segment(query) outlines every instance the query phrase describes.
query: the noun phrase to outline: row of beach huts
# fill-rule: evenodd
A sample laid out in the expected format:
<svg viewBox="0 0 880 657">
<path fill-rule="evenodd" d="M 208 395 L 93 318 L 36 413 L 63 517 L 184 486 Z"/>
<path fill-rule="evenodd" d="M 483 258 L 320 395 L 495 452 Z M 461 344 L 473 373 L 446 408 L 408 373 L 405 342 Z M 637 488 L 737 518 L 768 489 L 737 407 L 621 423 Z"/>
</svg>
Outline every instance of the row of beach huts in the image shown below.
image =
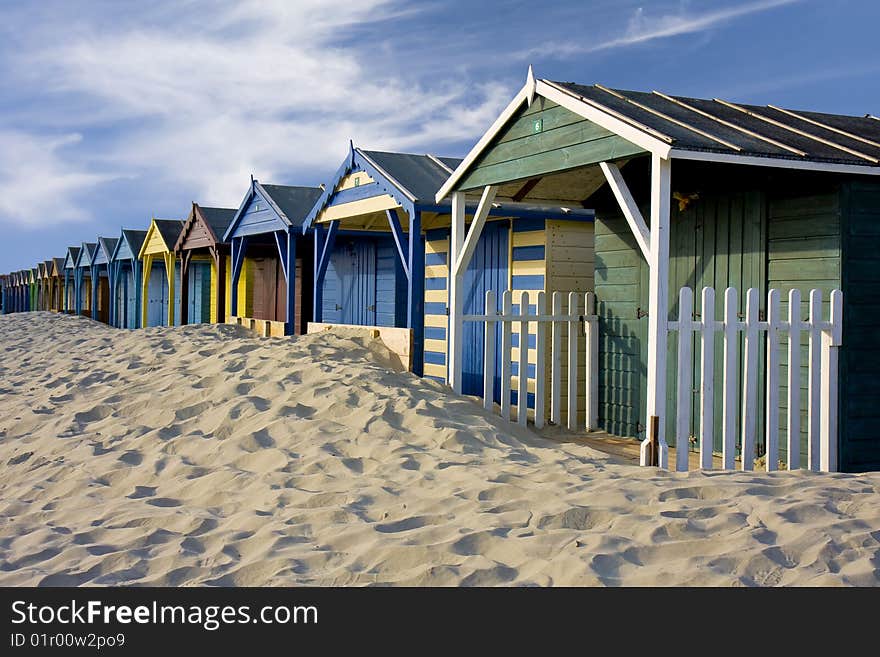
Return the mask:
<svg viewBox="0 0 880 657">
<path fill-rule="evenodd" d="M 688 468 L 681 452 L 698 452 L 701 465 L 751 468 L 757 456 L 792 467 L 853 471 L 880 469 L 880 440 L 873 429 L 880 420 L 880 275 L 880 119 L 871 115 L 845 116 L 535 79 L 530 70 L 525 84 L 464 159 L 350 148 L 334 176 L 315 187 L 248 182 L 238 209 L 195 204 L 179 219 L 153 218 L 148 225 L 68 246 L 67 252 L 1 278 L 3 313 L 39 310 L 83 315 L 121 329 L 212 322 L 242 324 L 265 336 L 297 335 L 347 325 L 374 330 L 415 374 L 446 382 L 456 391 L 480 396 L 506 416 L 642 439 L 642 463 L 668 465 L 669 447 L 678 446 L 677 466 Z"/>
</svg>

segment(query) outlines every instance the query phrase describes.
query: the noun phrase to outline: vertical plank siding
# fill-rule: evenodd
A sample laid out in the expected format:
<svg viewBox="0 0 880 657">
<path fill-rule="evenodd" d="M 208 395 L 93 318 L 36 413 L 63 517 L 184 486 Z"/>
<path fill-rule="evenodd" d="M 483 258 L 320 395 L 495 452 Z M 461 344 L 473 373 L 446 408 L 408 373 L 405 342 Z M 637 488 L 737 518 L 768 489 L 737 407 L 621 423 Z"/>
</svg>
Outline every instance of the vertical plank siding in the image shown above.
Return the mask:
<svg viewBox="0 0 880 657">
<path fill-rule="evenodd" d="M 790 290 L 796 289 L 801 291 L 801 317 L 808 317 L 810 289 L 819 289 L 823 294 L 826 315 L 830 290 L 841 287 L 840 231 L 841 227 L 840 194 L 838 188 L 830 188 L 821 193 L 771 198 L 768 205 L 768 217 L 767 275 L 769 287 L 780 290 L 782 316 L 789 316 L 788 300 Z M 802 464 L 807 464 L 808 448 L 807 387 L 808 377 L 807 331 L 801 335 L 801 370 L 799 395 L 800 403 L 800 451 L 798 461 Z M 780 392 L 779 411 L 779 426 L 783 434 L 788 429 L 788 381 L 783 381 Z M 780 363 L 787 368 L 788 362 L 788 338 L 783 335 L 780 346 Z M 788 460 L 788 445 L 780 443 L 780 459 Z M 853 301 L 846 297 L 846 308 Z"/>
<path fill-rule="evenodd" d="M 843 339 L 840 362 L 841 384 L 839 394 L 841 425 L 840 469 L 846 471 L 865 471 L 880 470 L 880 443 L 876 428 L 880 419 L 880 384 L 877 374 L 880 369 L 880 343 L 877 339 L 877 319 L 880 315 L 880 278 L 877 273 L 880 262 L 880 183 L 865 181 L 854 181 L 843 186 L 841 193 L 842 249 L 844 254 L 841 269 L 844 296 Z"/>
</svg>

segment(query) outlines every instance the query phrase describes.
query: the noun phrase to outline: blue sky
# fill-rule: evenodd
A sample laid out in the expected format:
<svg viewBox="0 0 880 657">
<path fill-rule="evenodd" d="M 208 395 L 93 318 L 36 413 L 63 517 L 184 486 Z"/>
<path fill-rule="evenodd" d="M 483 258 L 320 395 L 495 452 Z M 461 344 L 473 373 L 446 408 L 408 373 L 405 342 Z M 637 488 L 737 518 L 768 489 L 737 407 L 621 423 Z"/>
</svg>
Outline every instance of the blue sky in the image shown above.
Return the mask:
<svg viewBox="0 0 880 657">
<path fill-rule="evenodd" d="M 522 84 L 530 63 L 539 77 L 636 89 L 852 114 L 880 113 L 880 49 L 876 36 L 880 3 L 864 0 L 607 1 L 441 0 L 434 2 L 293 0 L 112 2 L 0 1 L 0 272 L 20 269 L 65 252 L 67 245 L 118 234 L 120 226 L 145 229 L 151 216 L 182 217 L 193 200 L 205 205 L 237 207 L 252 174 L 268 183 L 316 185 L 329 178 L 343 159 L 349 138 L 368 148 L 463 156 Z"/>
</svg>

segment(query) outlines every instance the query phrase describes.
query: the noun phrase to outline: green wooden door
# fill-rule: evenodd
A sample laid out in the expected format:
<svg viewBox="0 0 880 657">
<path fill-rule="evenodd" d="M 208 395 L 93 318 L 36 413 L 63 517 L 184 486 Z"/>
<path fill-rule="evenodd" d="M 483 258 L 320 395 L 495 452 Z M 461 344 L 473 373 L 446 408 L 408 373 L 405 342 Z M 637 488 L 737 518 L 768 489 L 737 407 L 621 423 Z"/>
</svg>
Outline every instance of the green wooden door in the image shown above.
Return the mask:
<svg viewBox="0 0 880 657">
<path fill-rule="evenodd" d="M 702 287 L 715 288 L 715 320 L 722 320 L 725 288 L 732 287 L 738 291 L 740 317 L 744 317 L 746 290 L 753 287 L 759 290 L 761 317 L 766 311 L 767 216 L 765 195 L 761 192 L 742 192 L 722 195 L 705 195 L 691 202 L 684 211 L 680 211 L 677 202 L 673 201 L 670 240 L 670 319 L 678 320 L 678 295 L 681 287 L 688 286 L 694 290 L 694 311 L 697 319 L 702 317 Z M 666 428 L 668 443 L 674 444 L 676 426 L 677 332 L 671 332 L 669 339 L 669 356 L 667 372 L 667 394 L 668 400 Z M 721 451 L 723 360 L 722 336 L 718 333 L 715 338 L 714 450 Z M 695 335 L 692 352 L 694 383 L 691 404 L 691 436 L 698 436 L 700 429 L 700 340 Z M 764 367 L 758 367 L 758 436 L 762 432 L 764 413 Z M 742 369 L 741 362 L 737 375 L 741 397 Z M 763 362 L 764 346 L 759 344 L 759 362 Z M 739 411 L 737 412 L 737 435 L 741 431 Z M 698 443 L 692 441 L 691 448 L 698 449 Z M 742 352 L 742 338 L 740 338 L 740 356 Z"/>
</svg>

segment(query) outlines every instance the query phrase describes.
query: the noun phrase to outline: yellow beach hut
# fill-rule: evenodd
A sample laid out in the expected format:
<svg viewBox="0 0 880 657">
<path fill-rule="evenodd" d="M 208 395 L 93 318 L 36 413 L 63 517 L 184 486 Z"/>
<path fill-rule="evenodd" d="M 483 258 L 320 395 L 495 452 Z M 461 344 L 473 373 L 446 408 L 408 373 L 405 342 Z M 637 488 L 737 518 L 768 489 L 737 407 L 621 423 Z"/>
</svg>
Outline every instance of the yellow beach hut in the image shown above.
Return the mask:
<svg viewBox="0 0 880 657">
<path fill-rule="evenodd" d="M 138 256 L 142 263 L 142 326 L 174 326 L 179 316 L 179 270 L 176 266 L 174 248 L 184 225 L 184 221 L 173 219 L 169 220 L 153 218 Z"/>
</svg>

